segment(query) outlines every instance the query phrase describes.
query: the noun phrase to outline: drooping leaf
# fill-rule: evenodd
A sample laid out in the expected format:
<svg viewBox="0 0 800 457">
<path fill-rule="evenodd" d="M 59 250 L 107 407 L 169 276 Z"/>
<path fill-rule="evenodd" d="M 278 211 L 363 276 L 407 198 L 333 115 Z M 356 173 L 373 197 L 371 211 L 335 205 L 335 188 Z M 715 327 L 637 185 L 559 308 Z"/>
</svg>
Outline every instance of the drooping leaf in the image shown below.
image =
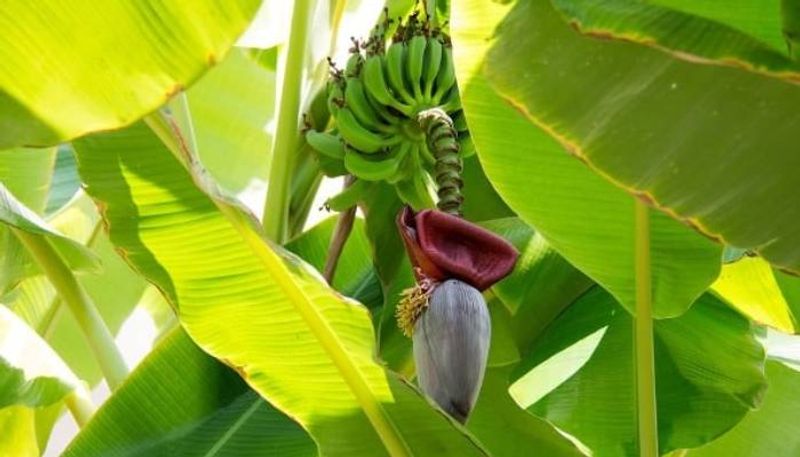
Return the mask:
<svg viewBox="0 0 800 457">
<path fill-rule="evenodd" d="M 746 19 L 742 17 L 748 13 L 745 2 L 766 3 L 759 0 L 735 0 L 739 5 L 714 5 L 715 0 L 698 8 L 698 12 L 734 21 L 738 27 L 761 32 L 763 37 L 769 39 L 767 43 L 722 22 L 718 22 L 693 14 L 686 0 L 668 0 L 645 2 L 626 0 L 553 0 L 552 4 L 570 24 L 585 34 L 600 37 L 614 37 L 657 48 L 672 53 L 677 57 L 688 56 L 695 60 L 713 61 L 718 65 L 737 66 L 794 78 L 800 67 L 787 57 L 780 35 L 778 6 L 775 1 L 770 5 L 751 5 L 751 15 L 761 19 Z M 756 13 L 752 10 L 753 6 L 760 10 Z M 731 13 L 725 15 L 720 9 Z"/>
<path fill-rule="evenodd" d="M 81 190 L 70 202 L 48 218 L 48 223 L 71 239 L 87 246 L 102 263 L 102 271 L 96 274 L 76 276 L 78 280 L 92 299 L 110 331 L 115 334 L 140 301 L 145 291 L 145 281 L 130 268 L 116 253 L 107 236 L 99 226 L 98 214 L 91 200 Z M 7 299 L 7 305 L 28 324 L 43 336 L 81 379 L 94 386 L 103 377 L 95 358 L 86 356 L 91 350 L 73 315 L 65 309 L 66 305 L 60 299 L 45 275 L 35 275 L 22 280 L 15 291 Z"/>
<path fill-rule="evenodd" d="M 707 293 L 685 314 L 676 318 L 659 320 L 655 324 L 656 387 L 660 451 L 664 453 L 676 449 L 695 447 L 711 441 L 733 427 L 752 409 L 758 406 L 766 386 L 763 370 L 764 350 L 756 339 L 750 322 Z M 636 453 L 636 418 L 634 392 L 631 316 L 621 310 L 610 295 L 595 287 L 570 307 L 542 336 L 523 361 L 522 372 L 545 361 L 572 343 L 600 329 L 606 329 L 602 339 L 589 360 L 576 374 L 529 408 L 531 412 L 546 418 L 589 446 L 596 456 L 628 456 Z"/>
<path fill-rule="evenodd" d="M 62 256 L 67 263 L 72 269 L 97 271 L 99 267 L 98 258 L 82 244 L 71 239 L 52 228 L 39 216 L 16 199 L 1 182 L 0 184 L 0 222 L 16 229 L 45 237 Z"/>
<path fill-rule="evenodd" d="M 708 236 L 737 247 L 753 249 L 776 266 L 800 273 L 800 205 L 784 203 L 796 200 L 795 184 L 800 177 L 800 156 L 790 153 L 790 146 L 800 141 L 798 104 L 800 100 L 800 85 L 795 83 L 800 74 L 786 57 L 777 72 L 787 79 L 763 75 L 762 59 L 740 52 L 732 38 L 717 43 L 731 54 L 704 56 L 690 49 L 671 55 L 656 49 L 617 38 L 613 32 L 606 34 L 611 40 L 597 40 L 572 29 L 548 0 L 520 0 L 506 18 L 488 54 L 485 71 L 492 86 L 523 113 L 528 122 L 544 128 L 566 148 L 605 178 Z M 762 73 L 727 65 L 733 60 L 757 66 Z M 716 24 L 708 22 L 703 36 L 710 35 Z"/>
<path fill-rule="evenodd" d="M 796 394 L 800 388 L 800 373 L 778 362 L 768 361 L 766 365 L 766 373 L 769 384 L 762 406 L 758 410 L 750 412 L 739 424 L 720 438 L 702 447 L 690 451 L 691 456 L 706 457 L 716 457 L 720 456 L 733 457 L 792 457 L 800 454 L 800 435 L 796 434 L 797 413 L 800 408 L 800 397 Z"/>
<path fill-rule="evenodd" d="M 180 329 L 176 329 L 147 357 L 125 383 L 98 411 L 88 426 L 83 429 L 62 455 L 71 457 L 88 456 L 170 456 L 181 455 L 250 456 L 278 455 L 311 457 L 317 455 L 316 447 L 311 439 L 297 424 L 270 405 L 249 388 L 235 372 L 206 354 Z"/>
<path fill-rule="evenodd" d="M 9 2 L 0 12 L 0 27 L 4 31 L 0 45 L 0 58 L 4 63 L 0 78 L 0 149 L 18 145 L 52 145 L 92 131 L 105 130 L 127 125 L 167 101 L 169 97 L 190 84 L 207 69 L 222 58 L 237 36 L 242 33 L 259 5 L 257 0 L 238 0 L 222 4 L 211 1 L 200 1 L 189 4 L 149 4 L 137 2 L 75 2 L 51 4 L 45 10 L 25 1 Z"/>
<path fill-rule="evenodd" d="M 81 175 L 89 193 L 104 206 L 112 242 L 126 253 L 126 259 L 161 289 L 176 308 L 187 332 L 203 349 L 236 369 L 259 394 L 307 428 L 324 455 L 383 455 L 387 446 L 397 452 L 404 447 L 415 455 L 480 455 L 484 453 L 477 443 L 427 403 L 414 389 L 373 361 L 374 334 L 366 308 L 334 294 L 301 260 L 266 242 L 249 221 L 249 217 L 230 204 L 210 197 L 196 186 L 213 193 L 213 184 L 203 180 L 203 174 L 189 175 L 186 167 L 197 173 L 196 162 L 180 163 L 150 129 L 139 123 L 127 129 L 88 137 L 75 143 Z"/>
<path fill-rule="evenodd" d="M 484 60 L 496 27 L 510 7 L 490 2 L 466 1 L 453 4 L 452 25 L 456 69 L 466 116 L 484 170 L 497 191 L 514 211 L 568 261 L 608 290 L 629 310 L 633 309 L 633 239 L 634 201 L 626 193 L 598 176 L 578 161 L 568 156 L 559 143 L 503 100 L 489 85 L 484 75 Z M 651 238 L 654 305 L 656 317 L 667 317 L 681 314 L 714 281 L 719 269 L 720 248 L 662 213 L 654 211 L 651 215 Z"/>
</svg>

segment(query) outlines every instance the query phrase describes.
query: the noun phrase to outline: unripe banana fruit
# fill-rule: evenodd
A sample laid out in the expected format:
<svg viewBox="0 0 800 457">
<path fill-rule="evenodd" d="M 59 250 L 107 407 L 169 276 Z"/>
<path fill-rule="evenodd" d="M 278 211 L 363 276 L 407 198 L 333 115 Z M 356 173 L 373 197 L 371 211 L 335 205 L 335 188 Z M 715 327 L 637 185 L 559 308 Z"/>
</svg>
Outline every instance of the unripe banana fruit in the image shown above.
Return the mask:
<svg viewBox="0 0 800 457">
<path fill-rule="evenodd" d="M 436 286 L 430 296 L 427 308 L 415 323 L 413 337 L 413 350 L 419 384 L 423 391 L 449 414 L 460 422 L 465 422 L 475 404 L 483 379 L 487 361 L 491 336 L 491 324 L 486 304 L 479 290 L 461 281 L 451 278 Z"/>
<path fill-rule="evenodd" d="M 425 134 L 420 127 L 419 115 L 433 108 L 439 108 L 457 122 L 456 129 L 458 135 L 466 134 L 457 90 L 450 40 L 444 32 L 412 14 L 397 27 L 391 43 L 384 42 L 384 33 L 373 33 L 366 42 L 355 41 L 343 70 L 332 65 L 331 78 L 328 85 L 328 105 L 337 133 L 346 147 L 347 155 L 326 137 L 307 138 L 313 148 L 323 147 L 322 153 L 329 161 L 335 154 L 342 162 L 342 166 L 357 178 L 385 181 L 395 186 L 401 199 L 417 207 L 430 200 L 424 197 L 425 178 L 415 174 L 433 174 L 435 158 L 425 141 Z M 467 154 L 474 150 L 467 139 L 456 144 L 464 146 Z M 390 27 L 388 21 L 381 25 L 383 32 Z M 396 147 L 404 144 L 410 145 L 403 148 Z M 403 150 L 402 154 L 391 153 Z"/>
</svg>

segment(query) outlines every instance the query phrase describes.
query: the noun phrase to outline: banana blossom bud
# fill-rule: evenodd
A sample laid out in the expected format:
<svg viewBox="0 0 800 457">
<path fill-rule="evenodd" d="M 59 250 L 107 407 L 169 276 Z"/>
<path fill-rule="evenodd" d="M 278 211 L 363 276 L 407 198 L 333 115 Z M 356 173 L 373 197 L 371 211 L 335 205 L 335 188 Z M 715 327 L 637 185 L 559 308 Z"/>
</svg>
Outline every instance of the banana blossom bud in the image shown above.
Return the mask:
<svg viewBox="0 0 800 457">
<path fill-rule="evenodd" d="M 518 256 L 516 249 L 502 238 L 476 225 L 455 216 L 435 210 L 424 210 L 416 214 L 407 206 L 399 214 L 397 223 L 417 279 L 417 286 L 407 291 L 397 311 L 398 323 L 406 334 L 412 336 L 414 355 L 420 388 L 443 409 L 460 422 L 465 422 L 475 403 L 481 386 L 488 356 L 491 327 L 488 310 L 481 292 L 507 275 L 513 267 Z"/>
</svg>

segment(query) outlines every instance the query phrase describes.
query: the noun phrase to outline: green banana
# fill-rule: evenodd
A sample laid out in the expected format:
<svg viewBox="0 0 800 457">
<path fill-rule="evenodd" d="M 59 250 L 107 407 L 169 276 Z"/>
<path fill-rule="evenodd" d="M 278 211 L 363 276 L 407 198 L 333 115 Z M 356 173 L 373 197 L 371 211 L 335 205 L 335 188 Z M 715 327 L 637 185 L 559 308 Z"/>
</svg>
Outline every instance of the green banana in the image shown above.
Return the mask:
<svg viewBox="0 0 800 457">
<path fill-rule="evenodd" d="M 416 101 L 422 102 L 421 80 L 423 71 L 423 67 L 425 63 L 425 51 L 427 43 L 427 38 L 423 36 L 419 35 L 409 40 L 406 64 L 407 75 Z"/>
<path fill-rule="evenodd" d="M 416 211 L 432 208 L 435 206 L 427 187 L 424 177 L 425 172 L 421 169 L 417 167 L 410 179 L 407 179 L 396 183 L 395 187 L 398 195 L 402 201 L 410 205 Z"/>
<path fill-rule="evenodd" d="M 343 191 L 327 200 L 325 203 L 325 207 L 336 212 L 341 212 L 356 205 L 362 198 L 368 189 L 369 185 L 366 181 L 360 180 L 355 180 L 350 186 L 346 187 Z"/>
<path fill-rule="evenodd" d="M 316 158 L 319 165 L 320 169 L 325 176 L 332 177 L 342 176 L 348 174 L 348 171 L 346 170 L 342 159 L 336 159 L 317 153 Z"/>
<path fill-rule="evenodd" d="M 385 124 L 392 125 L 397 125 L 402 119 L 396 115 L 393 114 L 388 111 L 386 106 L 380 103 L 365 87 L 365 91 L 366 98 L 373 110 L 378 113 L 378 114 Z M 362 85 L 363 87 L 363 80 Z"/>
<path fill-rule="evenodd" d="M 460 110 L 461 106 L 460 95 L 457 86 L 453 86 L 448 93 L 444 96 L 439 105 L 440 108 L 447 113 L 449 113 Z"/>
<path fill-rule="evenodd" d="M 338 81 L 334 80 L 329 80 L 327 84 L 327 89 L 328 94 L 327 99 L 327 104 L 329 112 L 334 116 L 338 113 L 341 106 L 344 98 L 344 94 L 341 85 Z"/>
<path fill-rule="evenodd" d="M 314 130 L 309 130 L 306 134 L 306 141 L 316 151 L 323 155 L 331 158 L 340 160 L 344 158 L 345 152 L 344 145 L 340 137 L 330 132 L 321 132 Z"/>
<path fill-rule="evenodd" d="M 442 99 L 453 86 L 456 81 L 455 71 L 454 66 L 451 46 L 445 46 L 439 71 L 437 75 L 436 84 L 436 89 L 432 97 L 432 102 L 434 105 L 438 105 Z"/>
<path fill-rule="evenodd" d="M 395 184 L 411 177 L 416 169 L 416 161 L 414 156 L 418 153 L 416 150 L 417 146 L 407 142 L 402 144 L 407 147 L 407 151 L 404 155 L 395 174 L 385 180 L 391 184 Z"/>
<path fill-rule="evenodd" d="M 423 94 L 425 102 L 430 102 L 432 97 L 432 93 L 434 82 L 436 81 L 442 61 L 443 47 L 442 43 L 438 39 L 432 38 L 428 40 L 425 56 L 425 65 L 423 77 L 424 81 L 424 90 Z"/>
<path fill-rule="evenodd" d="M 406 46 L 402 41 L 393 43 L 388 49 L 384 61 L 386 66 L 385 70 L 390 84 L 396 93 L 400 95 L 406 103 L 414 105 L 414 101 L 413 97 L 406 86 L 405 79 L 403 74 L 406 54 Z"/>
<path fill-rule="evenodd" d="M 378 121 L 378 115 L 369 102 L 366 97 L 365 90 L 361 81 L 357 78 L 348 78 L 346 85 L 344 97 L 346 106 L 352 111 L 358 121 L 367 128 L 374 131 L 392 132 L 397 129 L 388 125 L 383 124 Z"/>
<path fill-rule="evenodd" d="M 393 108 L 408 116 L 412 116 L 412 110 L 410 106 L 402 103 L 395 98 L 389 89 L 384 78 L 383 69 L 382 56 L 376 55 L 366 59 L 362 73 L 363 82 L 366 88 L 374 98 L 382 104 Z"/>
<path fill-rule="evenodd" d="M 356 77 L 360 74 L 364 59 L 360 52 L 355 52 L 351 54 L 346 63 L 344 77 Z"/>
<path fill-rule="evenodd" d="M 350 108 L 345 107 L 340 109 L 336 119 L 339 130 L 346 143 L 357 149 L 366 153 L 376 152 L 381 149 L 391 145 L 386 138 L 367 129 L 357 120 Z"/>
<path fill-rule="evenodd" d="M 388 152 L 369 155 L 362 154 L 357 151 L 350 149 L 346 151 L 344 162 L 345 166 L 350 173 L 361 179 L 369 181 L 375 181 L 386 180 L 396 175 L 401 164 L 408 150 L 408 143 L 400 143 L 393 148 Z"/>
</svg>

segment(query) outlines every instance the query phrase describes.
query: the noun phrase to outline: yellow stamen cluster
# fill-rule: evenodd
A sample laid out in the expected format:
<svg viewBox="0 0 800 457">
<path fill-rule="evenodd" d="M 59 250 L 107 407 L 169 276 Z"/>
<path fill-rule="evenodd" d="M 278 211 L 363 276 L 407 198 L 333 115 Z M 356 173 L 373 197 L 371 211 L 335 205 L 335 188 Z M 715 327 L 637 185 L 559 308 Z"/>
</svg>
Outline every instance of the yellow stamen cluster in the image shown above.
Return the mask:
<svg viewBox="0 0 800 457">
<path fill-rule="evenodd" d="M 416 322 L 426 310 L 429 304 L 429 296 L 432 289 L 425 284 L 422 285 L 418 284 L 413 287 L 404 290 L 401 294 L 401 299 L 396 308 L 395 315 L 397 320 L 398 326 L 407 337 L 413 336 L 413 330 Z"/>
</svg>

